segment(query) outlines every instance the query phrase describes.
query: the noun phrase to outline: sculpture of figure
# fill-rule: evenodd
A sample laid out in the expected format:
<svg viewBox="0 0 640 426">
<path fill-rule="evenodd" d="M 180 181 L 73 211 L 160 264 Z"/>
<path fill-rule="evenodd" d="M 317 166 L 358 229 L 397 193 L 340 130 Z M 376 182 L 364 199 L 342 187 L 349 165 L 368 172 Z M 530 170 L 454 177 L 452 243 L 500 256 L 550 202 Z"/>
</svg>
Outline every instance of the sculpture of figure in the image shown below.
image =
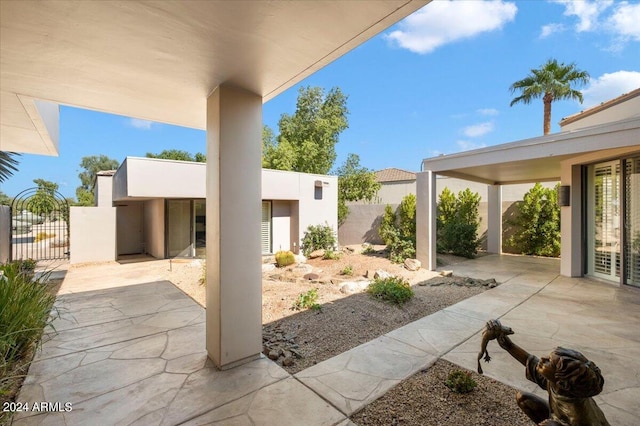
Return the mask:
<svg viewBox="0 0 640 426">
<path fill-rule="evenodd" d="M 548 357 L 539 358 L 527 352 L 512 342 L 506 333 L 492 333 L 497 334 L 496 339 L 500 346 L 519 362 L 526 367 L 526 378 L 547 391 L 549 396 L 547 401 L 533 394 L 524 392 L 518 392 L 516 398 L 519 406 L 532 421 L 541 426 L 608 426 L 609 424 L 604 415 L 592 397 L 600 393 L 603 388 L 604 380 L 598 367 L 577 351 L 560 347 L 555 348 Z M 494 324 L 490 322 L 486 325 L 495 329 Z"/>
</svg>

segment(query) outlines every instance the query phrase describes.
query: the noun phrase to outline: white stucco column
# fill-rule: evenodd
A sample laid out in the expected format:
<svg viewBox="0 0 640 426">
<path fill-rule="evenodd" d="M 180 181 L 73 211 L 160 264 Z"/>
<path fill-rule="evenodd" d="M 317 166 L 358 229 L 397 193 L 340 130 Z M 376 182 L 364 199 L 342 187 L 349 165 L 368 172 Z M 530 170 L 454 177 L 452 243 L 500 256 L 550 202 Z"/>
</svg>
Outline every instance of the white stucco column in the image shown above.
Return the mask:
<svg viewBox="0 0 640 426">
<path fill-rule="evenodd" d="M 221 85 L 214 90 L 207 100 L 207 112 L 206 259 L 207 263 L 206 328 L 206 346 L 208 354 L 218 368 L 230 368 L 258 357 L 261 351 L 261 272 L 260 267 L 261 169 L 262 97 L 237 87 Z"/>
<path fill-rule="evenodd" d="M 503 232 L 502 225 L 502 185 L 488 185 L 488 194 L 487 196 L 488 208 L 487 249 L 488 253 L 500 254 L 502 251 L 502 236 Z"/>
<path fill-rule="evenodd" d="M 416 188 L 416 257 L 421 263 L 423 268 L 430 270 L 436 270 L 436 225 L 437 207 L 436 174 L 430 171 L 417 173 Z"/>
<path fill-rule="evenodd" d="M 561 221 L 561 253 L 560 274 L 564 276 L 573 277 L 578 277 L 583 275 L 583 257 L 584 255 L 582 243 L 582 173 L 580 165 L 573 165 L 567 162 L 561 163 L 561 185 L 566 185 L 570 186 L 570 206 L 560 207 Z"/>
</svg>

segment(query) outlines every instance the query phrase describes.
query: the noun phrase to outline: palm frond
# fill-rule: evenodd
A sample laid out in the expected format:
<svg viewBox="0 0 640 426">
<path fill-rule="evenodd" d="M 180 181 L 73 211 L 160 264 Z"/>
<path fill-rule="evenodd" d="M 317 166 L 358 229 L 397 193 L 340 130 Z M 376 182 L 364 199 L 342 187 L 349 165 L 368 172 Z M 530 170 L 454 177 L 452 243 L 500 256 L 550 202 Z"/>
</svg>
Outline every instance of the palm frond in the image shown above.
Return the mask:
<svg viewBox="0 0 640 426">
<path fill-rule="evenodd" d="M 15 157 L 19 156 L 21 155 L 17 153 L 11 152 L 0 151 L 0 182 L 3 182 L 11 176 L 13 175 L 13 173 L 18 171 L 17 166 L 19 162 Z"/>
</svg>

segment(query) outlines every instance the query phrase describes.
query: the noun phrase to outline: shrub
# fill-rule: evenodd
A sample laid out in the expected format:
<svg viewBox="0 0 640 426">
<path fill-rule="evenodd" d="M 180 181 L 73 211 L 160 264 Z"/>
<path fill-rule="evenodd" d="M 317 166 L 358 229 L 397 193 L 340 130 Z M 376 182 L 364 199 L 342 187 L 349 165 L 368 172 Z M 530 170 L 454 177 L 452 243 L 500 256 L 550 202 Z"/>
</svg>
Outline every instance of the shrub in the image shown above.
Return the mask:
<svg viewBox="0 0 640 426">
<path fill-rule="evenodd" d="M 392 243 L 394 239 L 394 235 L 392 234 L 397 234 L 396 215 L 394 211 L 388 203 L 385 207 L 385 212 L 382 218 L 380 227 L 379 228 L 379 234 L 384 243 L 388 245 Z"/>
<path fill-rule="evenodd" d="M 415 247 L 416 233 L 416 196 L 413 194 L 409 194 L 403 198 L 398 209 L 399 211 L 399 228 L 401 237 L 413 243 L 413 247 Z"/>
<path fill-rule="evenodd" d="M 387 246 L 389 251 L 389 259 L 394 263 L 402 263 L 408 258 L 414 259 L 416 253 L 415 244 L 416 243 L 398 236 L 391 244 Z"/>
<path fill-rule="evenodd" d="M 351 276 L 353 275 L 353 269 L 352 265 L 347 265 L 341 272 L 342 275 L 346 275 Z"/>
<path fill-rule="evenodd" d="M 318 304 L 317 301 L 318 298 L 317 289 L 311 289 L 305 293 L 301 293 L 291 309 L 297 310 L 308 309 L 317 310 L 321 310 L 321 305 Z"/>
<path fill-rule="evenodd" d="M 373 283 L 367 288 L 367 292 L 373 297 L 399 305 L 403 304 L 409 300 L 414 296 L 414 293 L 408 282 L 399 277 L 376 278 Z"/>
<path fill-rule="evenodd" d="M 304 235 L 301 247 L 305 256 L 308 256 L 312 251 L 321 249 L 332 250 L 336 247 L 336 238 L 334 230 L 328 224 L 314 226 L 310 225 Z"/>
<path fill-rule="evenodd" d="M 0 355 L 1 367 L 5 368 L 8 364 L 26 355 L 29 349 L 33 347 L 39 339 L 44 327 L 51 323 L 50 312 L 55 297 L 49 293 L 45 284 L 50 274 L 44 274 L 38 278 L 34 278 L 32 272 L 26 272 L 22 267 L 25 262 L 13 262 L 1 266 L 2 274 L 0 281 Z"/>
<path fill-rule="evenodd" d="M 457 197 L 448 188 L 444 188 L 440 196 L 438 204 L 437 227 L 437 251 L 440 253 L 450 253 L 470 258 L 475 257 L 479 243 L 477 232 L 480 221 L 478 209 L 480 200 L 479 193 L 472 193 L 468 188 L 460 192 Z"/>
<path fill-rule="evenodd" d="M 341 253 L 340 252 L 336 252 L 332 250 L 325 250 L 325 252 L 323 256 L 323 259 L 331 260 L 335 260 L 340 259 L 341 255 Z"/>
<path fill-rule="evenodd" d="M 476 381 L 471 377 L 471 373 L 460 370 L 455 369 L 450 372 L 447 379 L 445 383 L 448 388 L 457 393 L 468 393 L 472 391 L 477 385 Z"/>
<path fill-rule="evenodd" d="M 275 255 L 275 257 L 276 263 L 278 267 L 285 267 L 295 263 L 295 257 L 292 251 L 278 251 Z"/>
<path fill-rule="evenodd" d="M 560 255 L 560 208 L 557 202 L 557 189 L 544 188 L 540 183 L 536 183 L 524 196 L 523 202 L 518 205 L 519 212 L 513 223 L 517 229 L 514 235 L 509 241 L 519 251 L 524 254 L 556 257 Z"/>
</svg>

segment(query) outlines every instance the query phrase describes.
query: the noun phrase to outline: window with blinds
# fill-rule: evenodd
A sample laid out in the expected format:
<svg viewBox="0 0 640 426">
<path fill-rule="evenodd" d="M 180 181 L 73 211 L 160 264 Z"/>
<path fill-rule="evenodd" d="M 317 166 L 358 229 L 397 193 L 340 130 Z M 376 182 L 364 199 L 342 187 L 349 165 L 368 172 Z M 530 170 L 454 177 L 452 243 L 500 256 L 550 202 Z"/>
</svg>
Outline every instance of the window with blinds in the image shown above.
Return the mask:
<svg viewBox="0 0 640 426">
<path fill-rule="evenodd" d="M 619 277 L 620 255 L 619 240 L 620 236 L 619 195 L 619 163 L 605 163 L 594 166 L 594 211 L 595 215 L 594 227 L 595 235 L 593 259 L 593 272 L 611 277 Z"/>
<path fill-rule="evenodd" d="M 271 201 L 262 201 L 261 231 L 261 246 L 262 254 L 268 254 L 272 253 L 271 244 L 271 234 L 272 230 L 271 223 Z"/>
</svg>

